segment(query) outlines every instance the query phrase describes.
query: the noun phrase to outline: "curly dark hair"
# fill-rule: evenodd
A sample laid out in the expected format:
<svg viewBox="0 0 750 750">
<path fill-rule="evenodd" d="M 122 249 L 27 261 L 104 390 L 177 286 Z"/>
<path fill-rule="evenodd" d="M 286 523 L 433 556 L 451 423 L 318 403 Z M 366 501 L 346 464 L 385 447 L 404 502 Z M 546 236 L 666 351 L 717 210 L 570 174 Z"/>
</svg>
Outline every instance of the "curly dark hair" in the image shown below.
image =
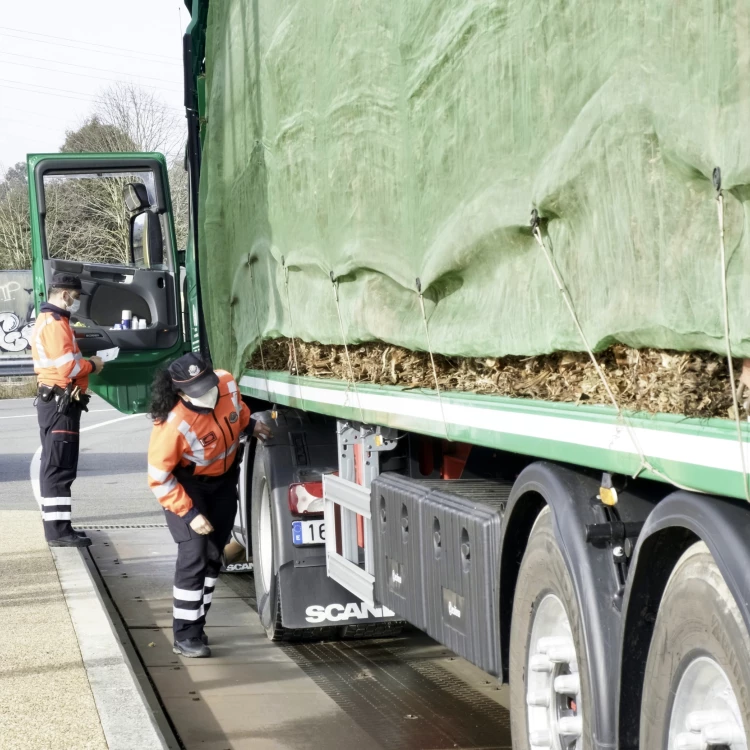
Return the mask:
<svg viewBox="0 0 750 750">
<path fill-rule="evenodd" d="M 174 387 L 170 374 L 166 369 L 161 369 L 156 372 L 153 380 L 151 392 L 151 401 L 149 411 L 149 416 L 156 424 L 160 424 L 166 421 L 170 412 L 178 402 L 179 397 L 177 391 Z"/>
</svg>

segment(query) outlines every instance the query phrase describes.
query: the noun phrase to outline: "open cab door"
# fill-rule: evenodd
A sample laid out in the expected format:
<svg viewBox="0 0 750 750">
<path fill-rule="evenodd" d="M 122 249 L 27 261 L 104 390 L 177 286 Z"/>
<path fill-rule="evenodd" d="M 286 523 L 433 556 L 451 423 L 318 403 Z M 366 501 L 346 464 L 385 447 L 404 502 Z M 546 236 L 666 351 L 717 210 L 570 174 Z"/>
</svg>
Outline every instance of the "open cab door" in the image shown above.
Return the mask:
<svg viewBox="0 0 750 750">
<path fill-rule="evenodd" d="M 144 412 L 148 407 L 151 383 L 155 371 L 185 351 L 180 304 L 180 272 L 165 159 L 158 153 L 135 154 L 45 154 L 28 156 L 28 163 L 35 301 L 37 313 L 55 273 L 63 272 L 80 277 L 82 284 L 81 306 L 70 322 L 84 358 L 106 349 L 120 348 L 117 359 L 107 362 L 101 375 L 91 377 L 89 388 L 124 413 Z M 120 329 L 125 311 L 141 322 L 139 328 Z"/>
</svg>

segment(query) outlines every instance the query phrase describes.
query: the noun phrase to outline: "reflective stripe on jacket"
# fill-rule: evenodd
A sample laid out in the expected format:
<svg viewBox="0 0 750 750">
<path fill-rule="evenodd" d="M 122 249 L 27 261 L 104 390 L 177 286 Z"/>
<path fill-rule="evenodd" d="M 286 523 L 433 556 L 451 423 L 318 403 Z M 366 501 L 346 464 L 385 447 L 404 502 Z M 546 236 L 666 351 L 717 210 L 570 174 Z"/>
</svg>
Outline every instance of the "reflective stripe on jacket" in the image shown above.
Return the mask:
<svg viewBox="0 0 750 750">
<path fill-rule="evenodd" d="M 154 425 L 148 451 L 148 479 L 150 487 L 161 504 L 178 515 L 183 517 L 190 512 L 193 506 L 192 500 L 173 473 L 177 467 L 189 468 L 195 476 L 218 476 L 226 473 L 235 463 L 240 434 L 250 424 L 250 410 L 241 400 L 237 384 L 230 373 L 216 370 L 219 380 L 219 398 L 213 410 L 202 409 L 185 403 L 181 397 L 165 422 Z"/>
<path fill-rule="evenodd" d="M 88 386 L 88 376 L 94 369 L 92 364 L 83 358 L 77 343 L 71 326 L 69 313 L 46 302 L 42 307 L 35 323 L 32 336 L 32 355 L 38 382 L 48 386 L 56 385 L 65 388 L 71 380 L 84 391 Z"/>
</svg>

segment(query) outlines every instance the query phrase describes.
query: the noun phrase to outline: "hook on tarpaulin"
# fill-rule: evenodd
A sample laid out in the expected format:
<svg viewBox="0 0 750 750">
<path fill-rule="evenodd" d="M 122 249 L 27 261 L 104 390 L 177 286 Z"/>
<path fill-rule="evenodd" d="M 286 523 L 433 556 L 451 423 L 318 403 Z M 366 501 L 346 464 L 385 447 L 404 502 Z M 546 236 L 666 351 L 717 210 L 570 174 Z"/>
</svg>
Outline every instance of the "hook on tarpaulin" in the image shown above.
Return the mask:
<svg viewBox="0 0 750 750">
<path fill-rule="evenodd" d="M 530 226 L 533 233 L 539 229 L 541 225 L 541 220 L 537 209 L 533 208 L 531 212 L 530 219 Z"/>
<path fill-rule="evenodd" d="M 281 262 L 284 273 L 284 279 L 287 302 L 287 307 L 291 330 L 291 336 L 293 355 L 293 360 L 296 376 L 299 396 L 301 403 L 302 409 L 306 411 L 305 401 L 302 392 L 302 387 L 295 340 L 293 318 L 291 308 L 289 286 L 289 272 L 285 262 L 285 256 L 281 255 Z"/>
<path fill-rule="evenodd" d="M 532 234 L 543 252 L 549 268 L 553 276 L 585 349 L 601 381 L 612 406 L 617 411 L 618 419 L 625 427 L 634 448 L 638 455 L 640 464 L 633 476 L 634 480 L 645 471 L 683 490 L 695 491 L 675 481 L 654 467 L 648 460 L 640 444 L 636 432 L 625 415 L 593 350 L 583 329 L 569 293 L 553 258 L 544 241 L 541 230 L 541 219 L 536 208 L 531 211 L 531 222 Z"/>
<path fill-rule="evenodd" d="M 720 272 L 722 297 L 724 337 L 728 369 L 732 394 L 734 417 L 736 425 L 741 462 L 741 466 L 745 499 L 750 503 L 750 487 L 748 483 L 748 474 L 739 404 L 744 392 L 744 388 L 741 383 L 739 389 L 736 383 L 731 345 L 727 275 L 724 221 L 724 204 L 721 169 L 717 166 L 713 169 L 712 179 L 716 194 L 719 237 Z M 747 411 L 748 402 L 746 401 L 744 406 Z"/>
<path fill-rule="evenodd" d="M 364 414 L 359 393 L 357 387 L 351 360 L 346 339 L 346 335 L 340 303 L 339 288 L 339 282 L 332 269 L 329 274 L 333 289 L 336 309 L 339 322 L 342 341 L 344 347 L 347 364 L 350 376 L 351 385 L 354 391 L 360 413 L 360 420 L 364 423 Z"/>
<path fill-rule="evenodd" d="M 250 277 L 251 293 L 255 315 L 256 322 L 256 326 L 258 330 L 258 338 L 261 361 L 265 377 L 267 394 L 270 399 L 270 386 L 263 348 L 263 337 L 260 325 L 258 306 L 255 292 L 254 275 L 252 263 L 250 259 L 250 254 L 248 254 L 248 264 Z"/>
<path fill-rule="evenodd" d="M 429 332 L 429 328 L 425 308 L 421 280 L 418 276 L 415 281 L 425 332 L 428 351 L 430 356 L 431 365 L 440 409 L 443 423 L 446 440 L 450 440 L 448 425 L 446 418 L 433 351 Z"/>
</svg>

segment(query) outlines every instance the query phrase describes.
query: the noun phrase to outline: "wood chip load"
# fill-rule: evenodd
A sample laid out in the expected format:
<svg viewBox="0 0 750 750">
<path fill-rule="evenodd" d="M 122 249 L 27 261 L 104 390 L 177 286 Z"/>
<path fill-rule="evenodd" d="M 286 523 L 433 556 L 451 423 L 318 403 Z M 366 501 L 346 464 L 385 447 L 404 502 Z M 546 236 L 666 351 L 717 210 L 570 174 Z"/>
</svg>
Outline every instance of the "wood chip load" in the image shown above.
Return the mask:
<svg viewBox="0 0 750 750">
<path fill-rule="evenodd" d="M 596 355 L 622 408 L 634 412 L 667 413 L 699 418 L 733 418 L 731 390 L 725 358 L 709 352 L 679 352 L 650 349 L 639 350 L 617 345 Z M 434 356 L 440 389 L 569 403 L 610 405 L 609 399 L 588 355 L 584 353 L 557 353 L 532 357 L 472 358 Z M 375 342 L 348 347 L 356 382 L 434 389 L 435 383 L 428 353 L 411 351 L 398 347 Z M 296 346 L 300 375 L 349 381 L 351 377 L 343 346 L 297 342 Z M 291 339 L 274 339 L 263 342 L 263 358 L 267 369 L 295 373 Z M 251 369 L 263 370 L 259 349 L 248 364 Z M 734 361 L 739 376 L 741 361 Z"/>
</svg>

